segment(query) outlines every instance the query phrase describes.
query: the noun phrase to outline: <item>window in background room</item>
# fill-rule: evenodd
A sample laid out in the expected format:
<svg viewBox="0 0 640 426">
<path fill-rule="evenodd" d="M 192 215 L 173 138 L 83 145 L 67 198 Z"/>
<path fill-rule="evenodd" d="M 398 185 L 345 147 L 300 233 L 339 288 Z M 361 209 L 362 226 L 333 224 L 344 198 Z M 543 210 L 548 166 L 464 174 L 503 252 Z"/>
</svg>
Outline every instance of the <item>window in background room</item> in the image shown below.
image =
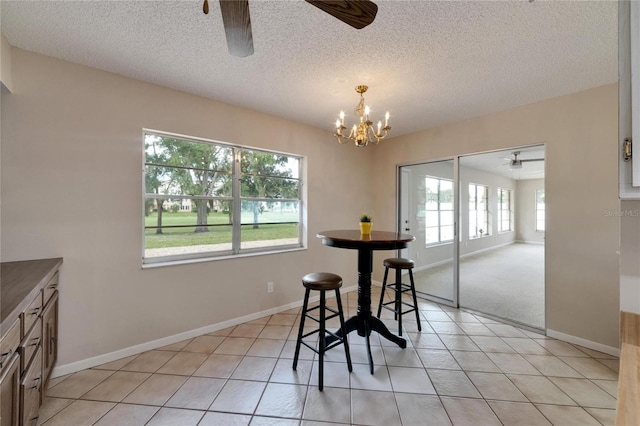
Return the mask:
<svg viewBox="0 0 640 426">
<path fill-rule="evenodd" d="M 500 188 L 498 188 L 498 231 L 503 232 L 512 231 L 512 211 L 511 190 Z"/>
<path fill-rule="evenodd" d="M 425 241 L 427 245 L 453 241 L 454 233 L 454 216 L 453 193 L 453 181 L 451 180 L 432 177 L 425 177 L 425 189 L 426 193 L 425 202 Z"/>
<path fill-rule="evenodd" d="M 484 236 L 489 235 L 488 192 L 488 187 L 483 185 L 469 184 L 469 238 L 478 238 Z"/>
<path fill-rule="evenodd" d="M 536 192 L 536 231 L 542 232 L 545 231 L 545 189 L 537 189 Z"/>
<path fill-rule="evenodd" d="M 158 133 L 146 132 L 144 136 L 145 161 L 144 170 L 144 248 L 143 263 L 152 263 L 253 253 L 301 247 L 301 175 L 302 159 L 298 156 Z"/>
</svg>

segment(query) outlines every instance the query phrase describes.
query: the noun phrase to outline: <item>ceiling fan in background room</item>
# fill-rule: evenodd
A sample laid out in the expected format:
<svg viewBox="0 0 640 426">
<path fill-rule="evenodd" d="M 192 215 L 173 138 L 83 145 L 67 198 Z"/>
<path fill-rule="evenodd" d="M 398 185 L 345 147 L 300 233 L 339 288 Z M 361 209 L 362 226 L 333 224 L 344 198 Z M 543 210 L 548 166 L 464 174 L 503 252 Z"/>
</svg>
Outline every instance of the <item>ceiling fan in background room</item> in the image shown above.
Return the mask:
<svg viewBox="0 0 640 426">
<path fill-rule="evenodd" d="M 219 0 L 229 53 L 234 56 L 241 57 L 252 55 L 254 51 L 248 0 Z M 375 18 L 378 8 L 376 4 L 369 0 L 304 0 L 356 29 L 361 29 L 372 23 Z M 208 15 L 209 9 L 208 0 L 204 0 L 203 7 L 203 12 Z"/>
<path fill-rule="evenodd" d="M 520 169 L 522 168 L 522 164 L 528 162 L 537 162 L 546 160 L 543 158 L 539 158 L 521 159 L 517 157 L 522 153 L 519 151 L 515 151 L 512 153 L 513 157 L 512 158 L 502 157 L 505 160 L 509 161 L 508 166 L 509 164 L 510 169 Z"/>
</svg>

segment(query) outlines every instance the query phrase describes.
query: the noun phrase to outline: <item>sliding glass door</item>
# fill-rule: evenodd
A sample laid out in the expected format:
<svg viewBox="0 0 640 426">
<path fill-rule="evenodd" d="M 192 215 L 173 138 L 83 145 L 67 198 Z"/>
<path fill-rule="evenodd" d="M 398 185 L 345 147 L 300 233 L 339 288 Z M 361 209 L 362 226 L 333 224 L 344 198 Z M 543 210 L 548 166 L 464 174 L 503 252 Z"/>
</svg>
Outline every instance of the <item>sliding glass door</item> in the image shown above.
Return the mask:
<svg viewBox="0 0 640 426">
<path fill-rule="evenodd" d="M 460 235 L 459 268 L 459 303 L 460 307 L 514 323 L 540 329 L 545 328 L 544 247 L 544 146 L 540 145 L 459 157 Z"/>
<path fill-rule="evenodd" d="M 457 265 L 455 261 L 457 252 L 456 231 L 456 221 L 457 213 L 455 176 L 456 162 L 453 158 L 425 163 L 401 166 L 399 170 L 399 179 L 401 195 L 399 206 L 399 230 L 414 235 L 416 240 L 403 255 L 415 261 L 414 277 L 417 291 L 426 297 L 453 306 L 457 306 L 457 293 L 456 289 Z"/>
<path fill-rule="evenodd" d="M 399 166 L 398 171 L 399 192 L 398 207 L 398 230 L 415 235 L 416 239 L 401 255 L 415 260 L 414 276 L 417 290 L 422 297 L 452 306 L 463 308 L 503 320 L 539 329 L 545 328 L 544 237 L 544 187 L 544 146 L 540 145 L 457 157 L 449 159 Z"/>
</svg>

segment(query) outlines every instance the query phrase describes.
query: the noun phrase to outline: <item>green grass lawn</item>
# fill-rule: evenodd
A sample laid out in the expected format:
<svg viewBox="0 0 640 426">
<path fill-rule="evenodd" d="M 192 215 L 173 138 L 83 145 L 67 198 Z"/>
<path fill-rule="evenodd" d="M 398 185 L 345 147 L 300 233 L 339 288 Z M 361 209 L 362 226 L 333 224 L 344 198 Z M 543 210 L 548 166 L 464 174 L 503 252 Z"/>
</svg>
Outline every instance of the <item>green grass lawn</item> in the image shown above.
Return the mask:
<svg viewBox="0 0 640 426">
<path fill-rule="evenodd" d="M 156 234 L 156 228 L 145 229 L 145 249 L 155 248 L 176 247 L 211 244 L 230 243 L 232 236 L 232 228 L 229 224 L 229 215 L 221 213 L 211 213 L 208 217 L 208 224 L 217 226 L 208 226 L 209 232 L 195 232 L 196 213 L 170 213 L 164 212 L 162 216 L 162 226 L 191 225 L 184 228 L 164 228 L 162 234 Z M 271 240 L 287 238 L 296 238 L 298 234 L 298 223 L 290 224 L 261 224 L 258 229 L 253 229 L 253 225 L 243 225 L 241 231 L 242 241 L 252 241 Z M 157 212 L 145 217 L 145 226 L 157 226 Z M 260 217 L 260 221 L 269 221 L 268 213 L 263 213 Z M 242 216 L 243 222 L 251 222 L 252 215 Z M 293 212 L 291 220 L 298 220 L 298 214 Z M 282 215 L 277 213 L 277 220 L 283 221 Z"/>
</svg>

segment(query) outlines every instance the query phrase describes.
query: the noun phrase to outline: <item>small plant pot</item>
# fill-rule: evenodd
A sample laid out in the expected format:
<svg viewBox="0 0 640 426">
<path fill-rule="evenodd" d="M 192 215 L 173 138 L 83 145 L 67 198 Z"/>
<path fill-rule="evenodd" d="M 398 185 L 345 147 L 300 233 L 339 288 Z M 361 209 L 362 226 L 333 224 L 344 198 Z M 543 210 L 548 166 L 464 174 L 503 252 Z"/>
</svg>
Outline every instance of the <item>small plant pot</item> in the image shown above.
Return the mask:
<svg viewBox="0 0 640 426">
<path fill-rule="evenodd" d="M 360 230 L 362 235 L 369 235 L 371 232 L 372 222 L 360 222 Z"/>
</svg>

